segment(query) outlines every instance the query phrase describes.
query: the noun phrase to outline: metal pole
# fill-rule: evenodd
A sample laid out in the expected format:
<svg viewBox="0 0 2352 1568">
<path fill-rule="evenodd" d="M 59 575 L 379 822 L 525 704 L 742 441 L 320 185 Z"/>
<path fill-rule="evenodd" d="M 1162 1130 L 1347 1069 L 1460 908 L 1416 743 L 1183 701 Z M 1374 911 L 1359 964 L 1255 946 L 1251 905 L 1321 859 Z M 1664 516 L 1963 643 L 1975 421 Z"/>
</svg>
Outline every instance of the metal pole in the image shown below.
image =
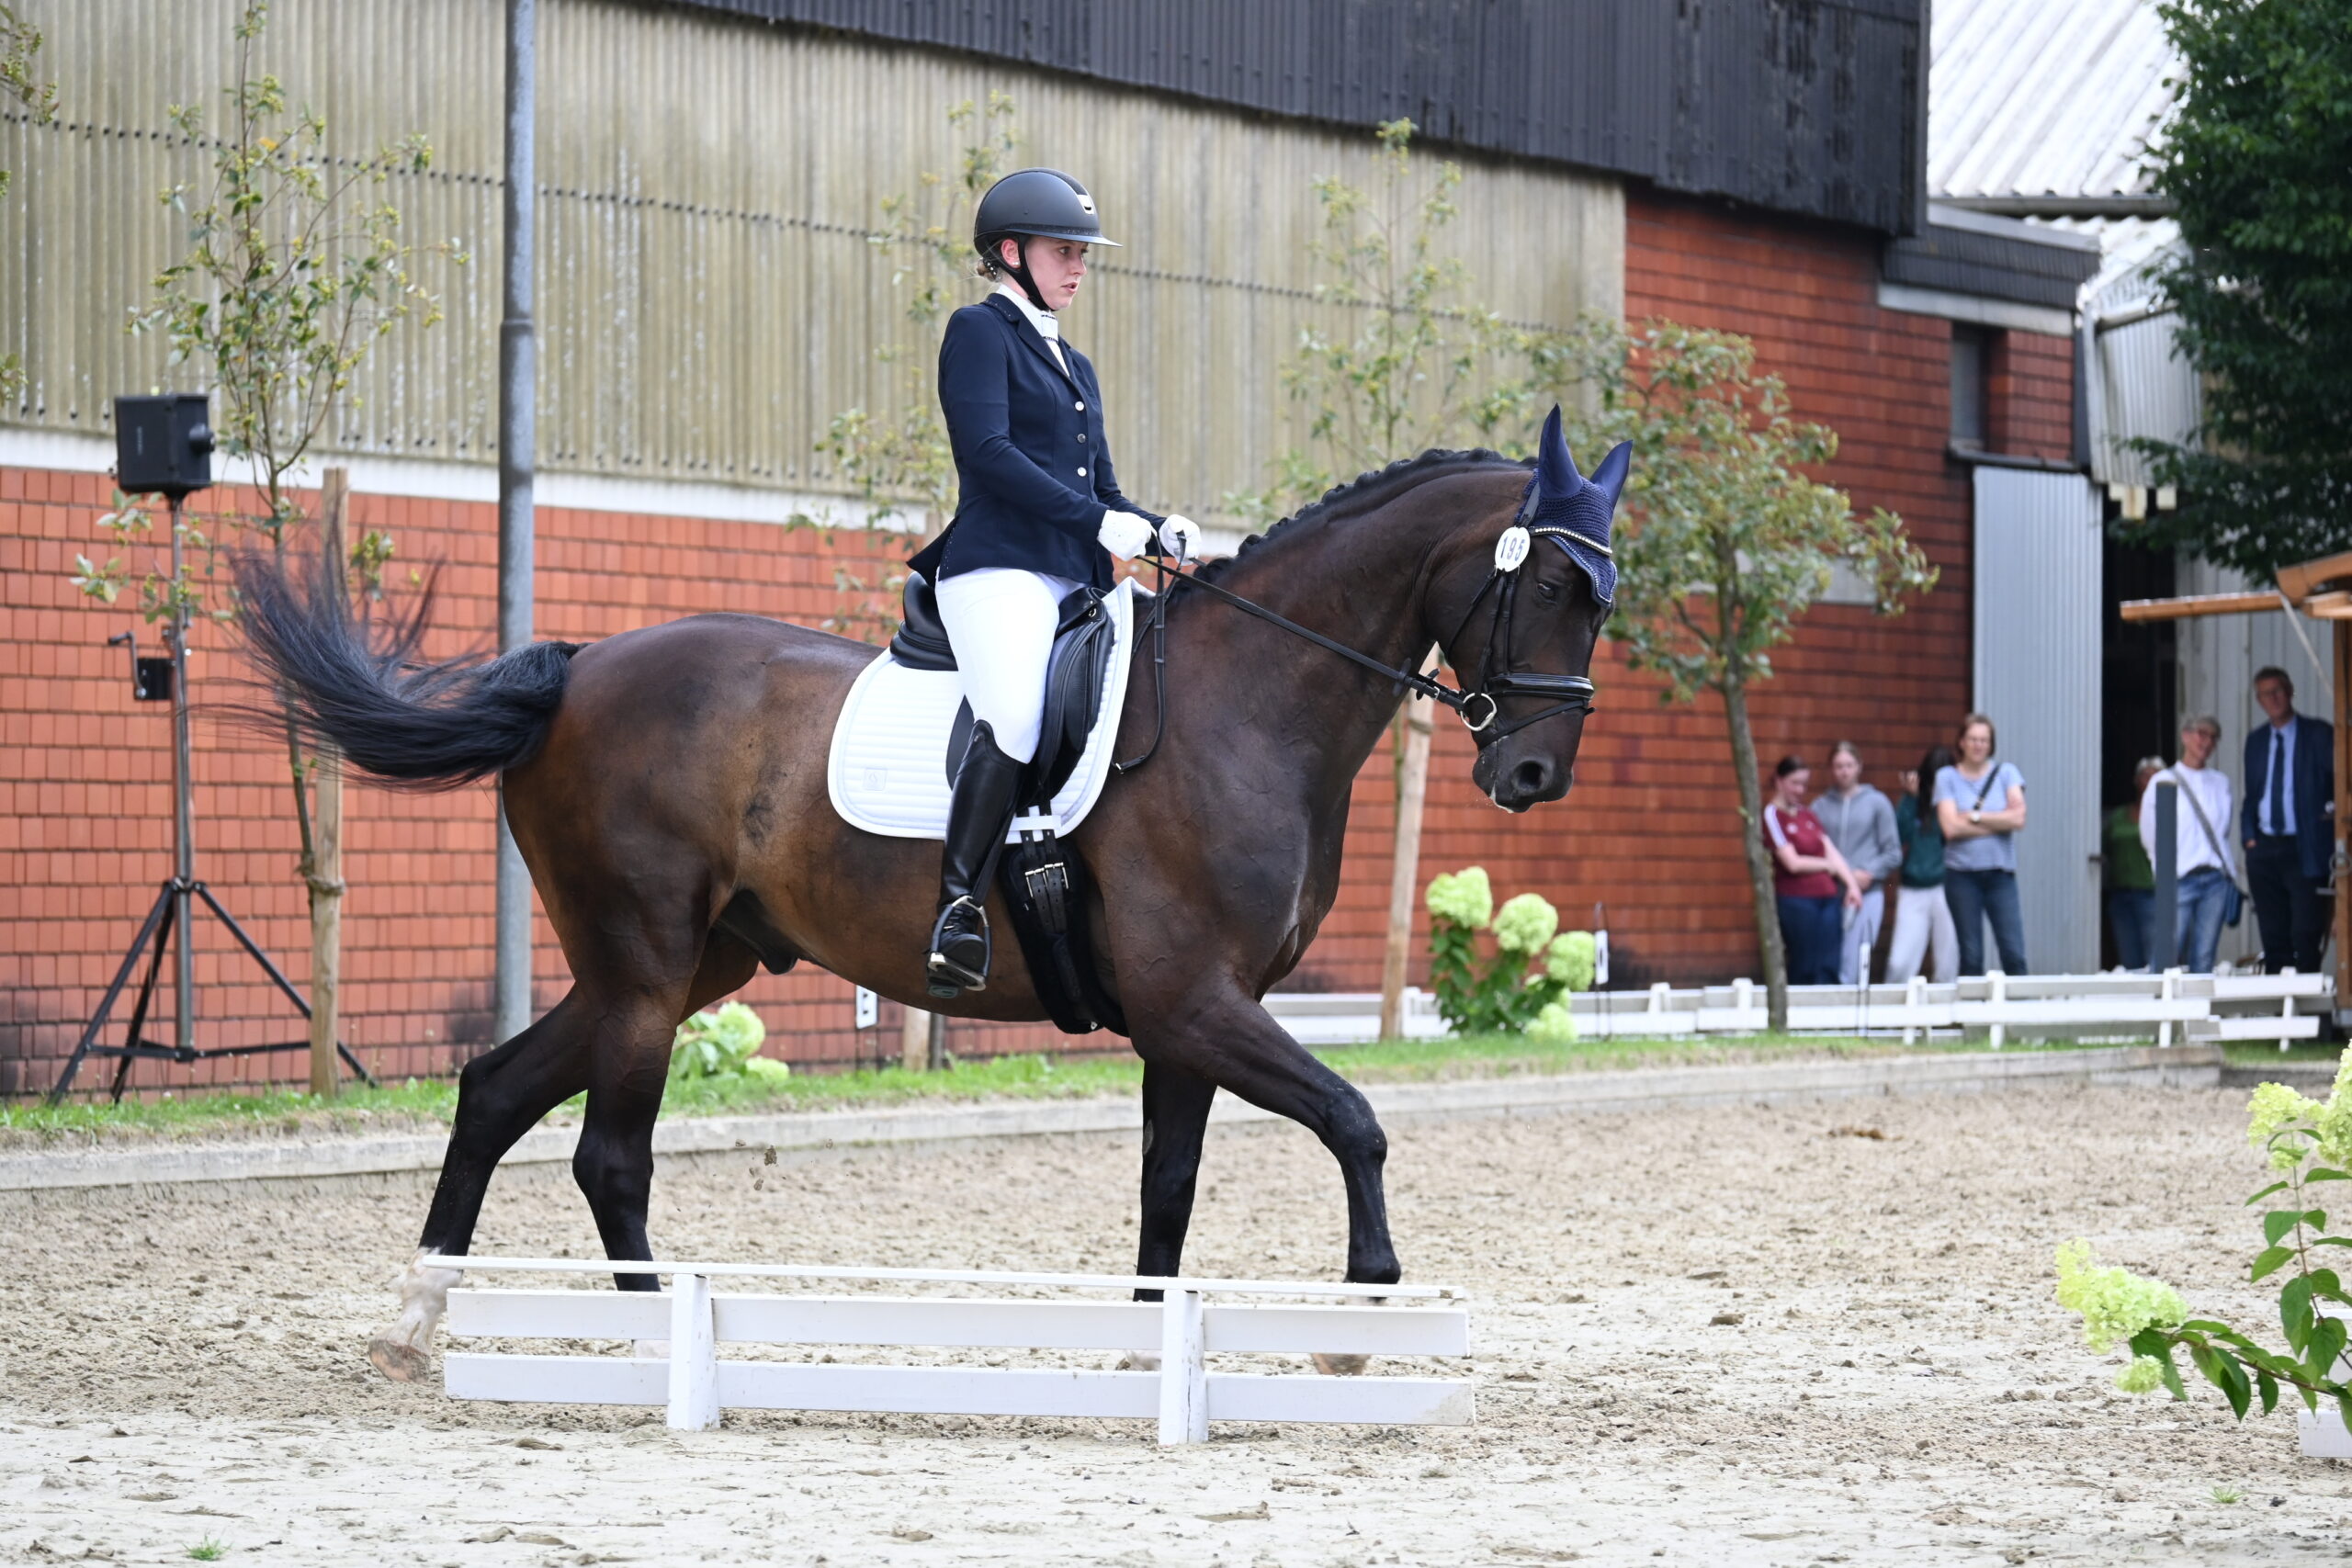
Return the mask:
<svg viewBox="0 0 2352 1568">
<path fill-rule="evenodd" d="M 503 232 L 503 306 L 500 337 L 499 478 L 499 637 L 502 652 L 526 646 L 533 639 L 534 515 L 536 358 L 532 316 L 534 297 L 536 0 L 507 0 Z M 506 824 L 502 803 L 497 826 L 495 1028 L 502 1041 L 520 1033 L 531 1021 L 531 886 L 528 874 Z"/>
<path fill-rule="evenodd" d="M 186 641 L 187 607 L 183 592 L 184 534 L 183 497 L 175 494 L 166 498 L 171 536 L 173 612 L 169 624 L 173 674 L 172 678 L 175 818 L 175 1048 L 184 1053 L 192 1048 L 194 998 L 191 891 L 194 879 L 194 857 L 191 752 Z"/>
<path fill-rule="evenodd" d="M 2156 918 L 2150 972 L 2160 975 L 2177 964 L 2178 875 L 2177 827 L 2178 808 L 2177 785 L 2166 778 L 2155 783 L 2154 827 L 2154 914 Z"/>
</svg>

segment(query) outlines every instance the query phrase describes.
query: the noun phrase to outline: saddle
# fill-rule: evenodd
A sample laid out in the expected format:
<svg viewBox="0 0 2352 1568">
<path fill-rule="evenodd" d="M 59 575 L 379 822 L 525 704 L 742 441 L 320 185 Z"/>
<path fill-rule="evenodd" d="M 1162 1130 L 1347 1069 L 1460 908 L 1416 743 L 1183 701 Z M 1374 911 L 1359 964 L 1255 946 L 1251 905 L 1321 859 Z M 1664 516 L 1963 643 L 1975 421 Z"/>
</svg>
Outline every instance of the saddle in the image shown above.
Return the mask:
<svg viewBox="0 0 2352 1568">
<path fill-rule="evenodd" d="M 1108 594 L 1082 586 L 1062 600 L 1049 659 L 1039 744 L 1021 786 L 1012 839 L 999 860 L 998 881 L 1012 910 L 1012 924 L 1041 999 L 1057 1028 L 1077 1035 L 1104 1028 L 1126 1033 L 1123 1010 L 1096 971 L 1088 911 L 1094 889 L 1083 860 L 1060 841 L 1055 802 L 1093 745 L 1107 688 L 1125 669 L 1121 626 L 1126 615 L 1114 614 Z M 919 671 L 953 672 L 956 660 L 930 581 L 910 571 L 903 593 L 901 625 L 888 647 L 888 660 Z M 941 766 L 951 786 L 970 740 L 975 719 L 968 702 L 962 702 L 949 728 Z"/>
<path fill-rule="evenodd" d="M 1082 586 L 1066 596 L 1058 607 L 1057 632 L 1049 657 L 1039 745 L 1020 800 L 1024 808 L 1043 808 L 1069 780 L 1085 751 L 1100 714 L 1117 632 L 1102 592 Z M 901 626 L 888 647 L 891 658 L 915 670 L 953 671 L 957 666 L 932 584 L 919 573 L 909 573 L 903 597 Z M 969 741 L 975 717 L 967 702 L 959 707 L 949 733 L 942 765 L 952 785 Z"/>
</svg>

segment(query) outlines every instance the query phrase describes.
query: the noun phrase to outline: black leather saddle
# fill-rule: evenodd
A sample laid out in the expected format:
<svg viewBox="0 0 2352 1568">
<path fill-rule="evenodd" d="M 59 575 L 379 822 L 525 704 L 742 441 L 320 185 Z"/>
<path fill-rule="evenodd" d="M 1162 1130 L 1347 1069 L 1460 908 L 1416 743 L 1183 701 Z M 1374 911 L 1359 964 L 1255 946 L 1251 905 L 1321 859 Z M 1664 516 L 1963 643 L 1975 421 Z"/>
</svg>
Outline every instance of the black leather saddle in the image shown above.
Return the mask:
<svg viewBox="0 0 2352 1568">
<path fill-rule="evenodd" d="M 1049 659 L 1039 745 L 1023 791 L 1023 807 L 1045 806 L 1066 783 L 1081 757 L 1102 707 L 1115 626 L 1102 592 L 1084 586 L 1069 593 L 1058 606 L 1057 629 Z M 912 669 L 952 671 L 957 665 L 931 583 L 918 573 L 909 573 L 904 592 L 901 626 L 888 647 L 892 658 Z M 975 719 L 967 703 L 959 706 L 942 762 L 951 784 L 958 771 Z"/>
</svg>

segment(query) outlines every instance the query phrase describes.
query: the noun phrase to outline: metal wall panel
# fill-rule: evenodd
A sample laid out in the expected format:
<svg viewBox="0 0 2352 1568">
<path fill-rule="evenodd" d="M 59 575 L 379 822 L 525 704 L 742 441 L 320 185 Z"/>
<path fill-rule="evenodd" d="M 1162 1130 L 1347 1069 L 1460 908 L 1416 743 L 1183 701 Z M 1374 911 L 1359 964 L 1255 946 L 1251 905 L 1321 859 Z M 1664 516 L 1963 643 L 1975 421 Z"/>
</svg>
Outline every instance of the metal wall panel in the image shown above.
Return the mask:
<svg viewBox="0 0 2352 1568">
<path fill-rule="evenodd" d="M 2102 514 L 2094 488 L 2081 476 L 1981 467 L 1974 470 L 1974 685 L 1976 707 L 1996 720 L 1999 756 L 2021 769 L 2027 788 L 2028 827 L 2015 840 L 2028 962 L 2037 973 L 2094 973 L 2099 958 L 2099 711 L 2101 697 Z"/>
<path fill-rule="evenodd" d="M 1102 373 L 1121 478 L 1145 503 L 1213 516 L 1225 494 L 1265 483 L 1272 457 L 1305 434 L 1301 407 L 1281 393 L 1276 372 L 1306 327 L 1349 331 L 1348 311 L 1315 299 L 1316 176 L 1371 184 L 1375 153 L 1368 134 L 1311 129 L 1075 78 L 692 9 L 598 0 L 553 0 L 541 7 L 540 461 L 553 470 L 823 491 L 842 486 L 814 448 L 841 410 L 892 413 L 900 381 L 873 353 L 886 344 L 927 364 L 936 335 L 910 326 L 889 255 L 869 243 L 884 199 L 956 164 L 962 140 L 945 110 L 1003 90 L 1018 101 L 1023 159 L 1083 171 L 1123 251 L 1105 256 L 1067 327 Z M 49 129 L 0 117 L 0 164 L 17 173 L 0 216 L 0 343 L 25 353 L 32 389 L 0 423 L 105 435 L 112 395 L 187 378 L 121 324 L 182 238 L 155 192 L 204 175 L 204 155 L 168 130 L 167 103 L 219 99 L 239 0 L 110 0 L 42 14 L 62 113 Z M 394 182 L 391 197 L 418 237 L 462 236 L 473 265 L 425 272 L 443 287 L 448 320 L 430 331 L 400 330 L 378 344 L 335 450 L 481 463 L 493 457 L 502 62 L 499 6 L 485 0 L 282 0 L 273 7 L 264 62 L 326 114 L 345 152 L 422 130 L 437 149 L 431 173 Z M 1520 161 L 1468 164 L 1451 239 L 1484 286 L 1484 303 L 1513 321 L 1566 324 L 1583 309 L 1622 310 L 1623 202 L 1615 181 Z M 1168 33 L 1153 49 L 1235 51 L 1248 38 Z M 1295 7 L 1249 20 L 1266 38 L 1298 27 Z M 1103 25 L 1072 4 L 1068 26 Z"/>
<path fill-rule="evenodd" d="M 686 0 L 706 8 L 971 52 L 1290 116 L 1357 126 L 1409 115 L 1428 134 L 1471 147 L 1574 163 L 1651 179 L 1659 185 L 1901 233 L 1917 218 L 1927 55 L 1924 0 Z"/>
</svg>

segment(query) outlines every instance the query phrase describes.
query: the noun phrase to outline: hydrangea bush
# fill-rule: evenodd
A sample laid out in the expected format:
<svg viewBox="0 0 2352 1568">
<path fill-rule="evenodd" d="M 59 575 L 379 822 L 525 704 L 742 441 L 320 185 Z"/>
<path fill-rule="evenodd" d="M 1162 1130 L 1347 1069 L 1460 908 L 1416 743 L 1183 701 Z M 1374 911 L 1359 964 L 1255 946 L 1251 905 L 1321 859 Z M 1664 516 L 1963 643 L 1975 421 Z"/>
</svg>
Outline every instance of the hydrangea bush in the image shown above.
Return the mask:
<svg viewBox="0 0 2352 1568">
<path fill-rule="evenodd" d="M 2331 1261 L 2335 1248 L 2352 1247 L 2352 1234 L 2331 1233 L 2326 1211 L 2314 1205 L 2311 1188 L 2352 1179 L 2352 1050 L 2347 1050 L 2328 1100 L 2319 1102 L 2275 1082 L 2257 1087 L 2249 1101 L 2249 1139 L 2279 1178 L 2247 1200 L 2248 1205 L 2285 1198 L 2262 1214 L 2263 1247 L 2249 1262 L 2249 1281 L 2283 1277 L 2278 1305 L 2287 1353 L 2278 1353 L 2222 1322 L 2191 1317 L 2179 1292 L 2120 1268 L 2095 1266 L 2087 1241 L 2072 1241 L 2057 1250 L 2058 1301 L 2084 1318 L 2086 1342 L 2098 1352 L 2123 1343 L 2134 1358 L 2116 1381 L 2118 1388 L 2135 1393 L 2167 1388 L 2177 1400 L 2188 1397 L 2174 1352 L 2185 1350 L 2196 1370 L 2222 1391 L 2241 1421 L 2257 1398 L 2265 1414 L 2276 1408 L 2282 1385 L 2293 1389 L 2310 1410 L 2329 1398 L 2352 1426 L 2352 1385 L 2342 1362 L 2347 1337 L 2347 1318 L 2325 1308 L 2352 1309 L 2352 1297 Z"/>
<path fill-rule="evenodd" d="M 1574 1021 L 1564 998 L 1568 992 L 1589 990 L 1594 983 L 1598 945 L 1590 931 L 1559 933 L 1557 909 L 1538 895 L 1525 892 L 1495 908 L 1489 877 L 1482 866 L 1434 877 L 1424 895 L 1430 916 L 1431 986 L 1442 1015 L 1454 1033 L 1527 1032 L 1538 1038 L 1563 1040 L 1575 1037 Z M 1479 933 L 1492 926 L 1493 955 L 1482 955 Z"/>
<path fill-rule="evenodd" d="M 739 1077 L 780 1078 L 790 1076 L 789 1065 L 756 1055 L 764 1041 L 764 1024 L 756 1012 L 742 1002 L 728 1002 L 716 1010 L 694 1014 L 677 1028 L 669 1071 L 673 1078 Z"/>
</svg>

